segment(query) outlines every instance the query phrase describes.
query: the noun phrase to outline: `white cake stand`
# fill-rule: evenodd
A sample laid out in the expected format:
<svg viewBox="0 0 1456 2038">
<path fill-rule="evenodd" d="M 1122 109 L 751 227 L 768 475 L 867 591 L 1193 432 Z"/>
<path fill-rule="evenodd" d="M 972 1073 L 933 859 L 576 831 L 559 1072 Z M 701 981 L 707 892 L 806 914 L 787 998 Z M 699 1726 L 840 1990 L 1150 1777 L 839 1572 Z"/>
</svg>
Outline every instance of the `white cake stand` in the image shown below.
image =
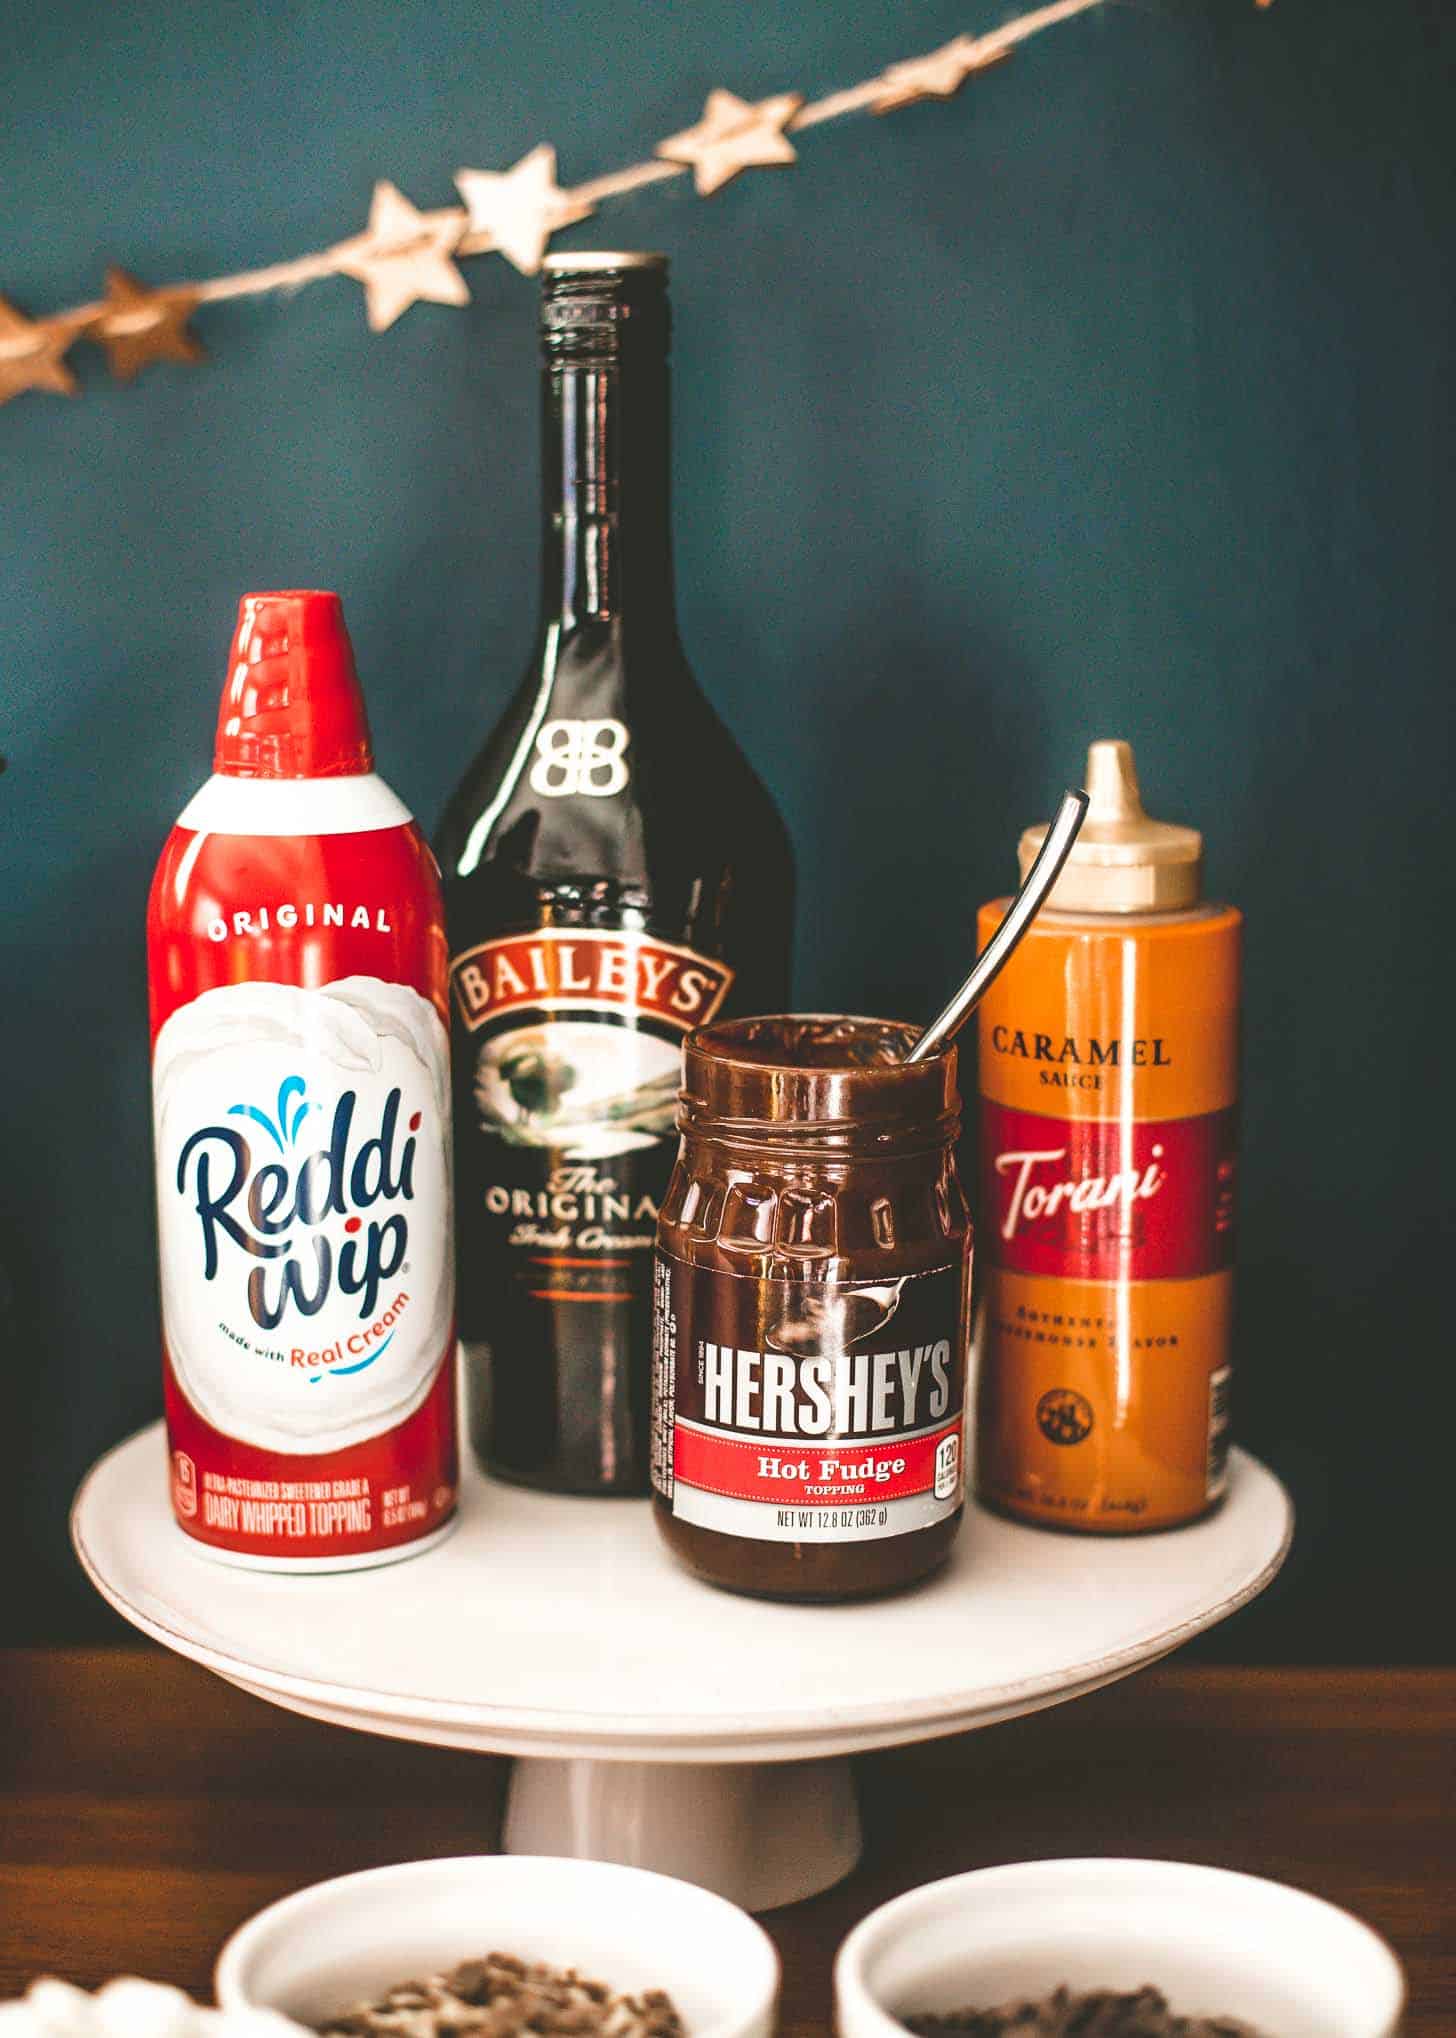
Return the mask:
<svg viewBox="0 0 1456 2038">
<path fill-rule="evenodd" d="M 81 1563 L 103 1596 L 141 1631 L 252 1693 L 304 1715 L 381 1734 L 516 1756 L 503 1841 L 507 1850 L 605 1858 L 680 1875 L 761 1910 L 825 1889 L 855 1865 L 861 1840 L 847 1756 L 999 1722 L 1093 1690 L 1150 1663 L 1252 1599 L 1277 1572 L 1290 1542 L 1293 1510 L 1279 1481 L 1253 1458 L 1235 1452 L 1229 1498 L 1213 1518 L 1169 1535 L 1106 1539 L 1073 1537 L 1016 1526 L 972 1508 L 950 1566 L 923 1587 L 886 1601 L 810 1609 L 733 1597 L 699 1585 L 665 1553 L 643 1503 L 552 1498 L 467 1477 L 459 1529 L 428 1554 L 376 1570 L 290 1577 L 229 1568 L 210 1560 L 173 1525 L 160 1424 L 119 1445 L 90 1472 L 75 1500 L 71 1531 Z"/>
</svg>

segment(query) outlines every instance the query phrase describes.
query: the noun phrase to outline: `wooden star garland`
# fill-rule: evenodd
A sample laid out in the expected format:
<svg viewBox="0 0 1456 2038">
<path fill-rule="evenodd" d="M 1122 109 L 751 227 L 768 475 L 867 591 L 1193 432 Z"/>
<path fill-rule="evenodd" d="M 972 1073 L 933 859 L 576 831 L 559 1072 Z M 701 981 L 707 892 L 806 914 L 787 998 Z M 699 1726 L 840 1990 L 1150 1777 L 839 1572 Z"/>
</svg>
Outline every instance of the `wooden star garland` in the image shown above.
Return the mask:
<svg viewBox="0 0 1456 2038">
<path fill-rule="evenodd" d="M 338 270 L 362 283 L 365 292 L 368 326 L 377 333 L 386 330 L 418 300 L 460 307 L 470 301 L 467 282 L 451 257 L 463 234 L 465 222 L 459 213 L 427 214 L 416 208 L 392 183 L 381 179 L 375 185 L 366 232 L 340 250 L 336 263 Z"/>
<path fill-rule="evenodd" d="M 998 62 L 1024 41 L 1103 4 L 1105 0 L 1046 0 L 982 37 L 962 36 L 927 54 L 891 64 L 880 75 L 807 104 L 800 92 L 785 92 L 751 103 L 720 87 L 709 92 L 699 122 L 657 144 L 652 157 L 570 190 L 559 186 L 555 148 L 541 143 L 506 171 L 459 170 L 455 177 L 464 206 L 423 212 L 387 180 L 375 183 L 365 231 L 334 246 L 237 275 L 150 287 L 122 268 L 108 269 L 104 300 L 34 320 L 0 297 L 0 405 L 30 389 L 72 395 L 77 386 L 65 358 L 75 341 L 89 339 L 104 347 L 115 379 L 127 383 L 150 361 L 196 362 L 205 356 L 188 320 L 201 305 L 292 289 L 343 273 L 363 285 L 369 329 L 383 333 L 418 301 L 463 307 L 471 294 L 455 258 L 497 250 L 525 274 L 537 272 L 554 233 L 593 214 L 597 204 L 691 170 L 697 195 L 710 196 L 746 169 L 796 163 L 791 133 L 860 112 L 886 113 L 928 99 L 951 99 L 971 74 Z"/>
<path fill-rule="evenodd" d="M 106 350 L 111 371 L 118 381 L 129 382 L 147 363 L 163 360 L 194 364 L 205 358 L 205 350 L 186 323 L 198 302 L 197 292 L 183 289 L 150 289 L 124 269 L 113 266 L 106 273 L 107 292 L 104 306 L 91 327 L 91 333 Z"/>
<path fill-rule="evenodd" d="M 482 234 L 524 274 L 538 272 L 551 237 L 556 230 L 590 217 L 596 208 L 558 187 L 556 149 L 542 143 L 504 173 L 464 169 L 457 171 L 454 180 L 466 204 L 470 232 Z"/>
<path fill-rule="evenodd" d="M 790 92 L 749 104 L 723 88 L 708 94 L 702 119 L 694 126 L 657 144 L 655 153 L 659 158 L 693 168 L 695 188 L 699 196 L 710 196 L 746 168 L 793 164 L 797 153 L 783 130 L 805 102 L 802 94 Z"/>
<path fill-rule="evenodd" d="M 0 296 L 0 406 L 27 390 L 41 390 L 68 396 L 76 393 L 76 383 L 63 358 L 77 337 L 85 321 L 61 317 L 37 322 L 26 317 Z"/>
<path fill-rule="evenodd" d="M 871 106 L 875 114 L 884 114 L 928 98 L 948 99 L 958 93 L 968 76 L 1010 56 L 1012 50 L 1005 44 L 962 36 L 925 56 L 891 64 L 876 83 L 879 88 Z"/>
</svg>

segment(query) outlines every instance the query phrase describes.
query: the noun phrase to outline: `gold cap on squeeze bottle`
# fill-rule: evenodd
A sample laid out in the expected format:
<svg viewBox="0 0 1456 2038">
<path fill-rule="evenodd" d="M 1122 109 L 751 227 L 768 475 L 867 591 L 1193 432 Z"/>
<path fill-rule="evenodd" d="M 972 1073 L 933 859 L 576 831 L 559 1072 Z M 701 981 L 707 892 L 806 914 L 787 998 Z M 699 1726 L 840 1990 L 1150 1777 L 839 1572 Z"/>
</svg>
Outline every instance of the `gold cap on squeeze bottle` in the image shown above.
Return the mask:
<svg viewBox="0 0 1456 2038">
<path fill-rule="evenodd" d="M 1196 829 L 1151 819 L 1143 808 L 1132 747 L 1124 740 L 1101 740 L 1089 745 L 1085 783 L 1090 799 L 1087 815 L 1062 871 L 1046 902 L 1049 910 L 1124 913 L 1177 911 L 1199 903 L 1201 887 L 1202 837 Z M 1048 828 L 1043 824 L 1026 829 L 1019 841 L 1019 859 L 1023 878 L 1041 847 Z"/>
</svg>

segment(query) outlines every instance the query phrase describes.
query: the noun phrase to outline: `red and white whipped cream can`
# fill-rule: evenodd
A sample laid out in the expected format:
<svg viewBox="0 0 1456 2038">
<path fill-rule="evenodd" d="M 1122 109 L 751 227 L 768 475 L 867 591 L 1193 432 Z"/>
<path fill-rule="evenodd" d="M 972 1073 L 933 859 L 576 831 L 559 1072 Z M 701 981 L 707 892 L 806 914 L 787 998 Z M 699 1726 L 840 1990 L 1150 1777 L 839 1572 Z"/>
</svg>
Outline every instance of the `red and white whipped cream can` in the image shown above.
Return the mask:
<svg viewBox="0 0 1456 2038">
<path fill-rule="evenodd" d="M 243 598 L 219 718 L 214 774 L 185 809 L 162 852 L 148 906 L 153 1098 L 165 1397 L 173 1509 L 183 1531 L 220 1560 L 267 1569 L 321 1571 L 370 1566 L 420 1552 L 448 1530 L 458 1498 L 446 939 L 435 859 L 407 809 L 374 773 L 368 725 L 340 603 L 331 593 L 292 590 Z"/>
</svg>

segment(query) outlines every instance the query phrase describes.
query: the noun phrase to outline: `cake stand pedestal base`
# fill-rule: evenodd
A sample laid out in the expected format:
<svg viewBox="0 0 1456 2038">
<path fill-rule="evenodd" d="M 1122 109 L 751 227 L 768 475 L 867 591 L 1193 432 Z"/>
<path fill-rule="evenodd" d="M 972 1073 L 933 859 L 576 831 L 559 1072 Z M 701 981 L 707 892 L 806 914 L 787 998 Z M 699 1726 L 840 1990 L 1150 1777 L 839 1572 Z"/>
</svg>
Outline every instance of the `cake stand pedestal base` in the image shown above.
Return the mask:
<svg viewBox="0 0 1456 2038">
<path fill-rule="evenodd" d="M 766 1765 L 529 1758 L 514 1763 L 503 1834 L 506 1851 L 594 1859 L 654 1869 L 703 1886 L 753 1912 L 777 1908 L 825 1890 L 848 1874 L 860 1857 L 861 1832 L 850 1762 L 834 1759 Z"/>
</svg>

